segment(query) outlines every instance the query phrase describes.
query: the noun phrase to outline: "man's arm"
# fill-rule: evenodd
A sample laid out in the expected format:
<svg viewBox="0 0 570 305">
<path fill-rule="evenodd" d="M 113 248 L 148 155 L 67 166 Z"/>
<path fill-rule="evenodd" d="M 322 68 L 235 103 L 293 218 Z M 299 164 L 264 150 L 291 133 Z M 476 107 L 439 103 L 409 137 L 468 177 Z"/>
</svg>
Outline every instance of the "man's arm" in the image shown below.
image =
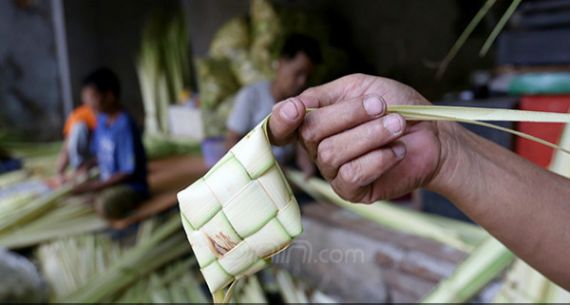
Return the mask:
<svg viewBox="0 0 570 305">
<path fill-rule="evenodd" d="M 368 202 L 395 197 L 419 187 L 426 187 L 442 194 L 529 264 L 566 289 L 570 289 L 570 261 L 567 253 L 570 246 L 570 180 L 544 170 L 493 143 L 467 131 L 456 123 L 430 122 L 409 123 L 397 114 L 386 115 L 386 104 L 430 104 L 412 88 L 392 80 L 364 75 L 352 75 L 307 91 L 297 98 L 290 99 L 275 106 L 270 122 L 270 138 L 273 144 L 283 144 L 297 137 L 304 145 L 326 179 L 341 197 L 354 202 Z M 318 109 L 306 114 L 307 107 Z"/>
<path fill-rule="evenodd" d="M 76 186 L 73 190 L 73 194 L 79 194 L 83 193 L 100 191 L 109 187 L 117 185 L 128 181 L 131 175 L 127 173 L 117 173 L 108 179 L 104 181 L 87 181 L 83 183 Z"/>
<path fill-rule="evenodd" d="M 483 227 L 526 262 L 563 287 L 570 290 L 570 263 L 568 252 L 570 245 L 570 180 L 540 168 L 515 154 L 452 123 L 442 123 L 446 141 L 443 158 L 443 165 L 439 172 L 427 187 L 444 195 L 471 218 Z"/>
</svg>

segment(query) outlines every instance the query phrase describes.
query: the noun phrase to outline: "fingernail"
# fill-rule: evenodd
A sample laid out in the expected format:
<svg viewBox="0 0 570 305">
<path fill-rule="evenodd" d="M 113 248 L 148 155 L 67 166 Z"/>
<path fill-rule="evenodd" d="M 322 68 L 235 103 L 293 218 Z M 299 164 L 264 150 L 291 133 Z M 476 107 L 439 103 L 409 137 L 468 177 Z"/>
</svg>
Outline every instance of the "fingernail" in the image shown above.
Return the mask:
<svg viewBox="0 0 570 305">
<path fill-rule="evenodd" d="M 397 144 L 392 148 L 394 153 L 398 160 L 399 160 L 403 159 L 406 153 L 406 149 L 404 145 L 402 144 Z"/>
<path fill-rule="evenodd" d="M 363 106 L 368 115 L 375 116 L 381 114 L 384 110 L 384 103 L 376 96 L 368 96 L 370 97 L 366 97 L 363 103 Z"/>
<path fill-rule="evenodd" d="M 387 115 L 383 120 L 383 126 L 387 129 L 394 135 L 398 134 L 401 132 L 402 128 L 402 123 L 400 119 L 395 115 Z"/>
<path fill-rule="evenodd" d="M 281 110 L 281 113 L 284 118 L 290 121 L 292 121 L 296 119 L 299 115 L 299 114 L 296 107 L 292 101 L 286 101 Z"/>
</svg>

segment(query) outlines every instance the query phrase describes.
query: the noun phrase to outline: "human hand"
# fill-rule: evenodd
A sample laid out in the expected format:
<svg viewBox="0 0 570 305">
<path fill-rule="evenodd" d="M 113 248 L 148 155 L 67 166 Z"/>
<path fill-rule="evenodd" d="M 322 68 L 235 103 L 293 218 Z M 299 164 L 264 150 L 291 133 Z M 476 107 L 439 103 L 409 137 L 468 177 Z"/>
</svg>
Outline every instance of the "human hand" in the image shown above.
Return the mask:
<svg viewBox="0 0 570 305">
<path fill-rule="evenodd" d="M 60 173 L 55 176 L 51 177 L 46 180 L 45 181 L 46 185 L 51 189 L 56 189 L 68 182 L 68 177 L 64 174 L 66 173 Z"/>
<path fill-rule="evenodd" d="M 100 189 L 100 185 L 98 181 L 84 181 L 86 182 L 79 183 L 74 185 L 72 191 L 73 194 L 77 195 L 96 191 Z"/>
<path fill-rule="evenodd" d="M 292 98 L 275 105 L 269 124 L 271 142 L 280 145 L 297 138 L 307 150 L 323 175 L 340 196 L 352 202 L 368 202 L 400 196 L 422 186 L 429 186 L 434 183 L 444 164 L 446 153 L 454 127 L 453 123 L 431 122 L 406 122 L 399 114 L 386 114 L 386 105 L 403 104 L 414 105 L 430 103 L 410 87 L 390 79 L 358 74 L 344 77 L 327 84 L 309 89 L 296 98 Z M 316 108 L 312 111 L 305 114 L 306 108 Z"/>
</svg>

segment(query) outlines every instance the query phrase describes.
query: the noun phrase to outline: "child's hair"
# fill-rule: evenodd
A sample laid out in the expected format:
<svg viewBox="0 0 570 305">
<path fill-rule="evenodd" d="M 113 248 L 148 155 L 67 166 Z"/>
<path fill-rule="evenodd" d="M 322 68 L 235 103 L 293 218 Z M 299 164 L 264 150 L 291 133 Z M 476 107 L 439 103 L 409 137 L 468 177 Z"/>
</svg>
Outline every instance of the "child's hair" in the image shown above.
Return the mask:
<svg viewBox="0 0 570 305">
<path fill-rule="evenodd" d="M 98 91 L 102 93 L 111 92 L 117 99 L 119 98 L 121 89 L 119 80 L 117 76 L 113 71 L 108 68 L 99 68 L 85 77 L 82 83 L 82 87 L 92 86 Z"/>
<path fill-rule="evenodd" d="M 290 34 L 286 39 L 281 50 L 280 56 L 281 58 L 290 59 L 294 58 L 299 52 L 305 53 L 314 64 L 319 64 L 322 60 L 322 56 L 319 44 L 315 39 L 306 35 L 300 34 Z"/>
</svg>

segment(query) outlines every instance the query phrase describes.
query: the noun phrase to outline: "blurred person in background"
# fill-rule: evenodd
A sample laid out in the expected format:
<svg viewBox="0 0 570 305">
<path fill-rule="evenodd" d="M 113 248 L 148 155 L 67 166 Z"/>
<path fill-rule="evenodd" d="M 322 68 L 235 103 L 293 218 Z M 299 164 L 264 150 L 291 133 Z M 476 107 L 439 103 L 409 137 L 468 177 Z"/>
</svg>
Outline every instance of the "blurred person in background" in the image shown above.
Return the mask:
<svg viewBox="0 0 570 305">
<path fill-rule="evenodd" d="M 95 196 L 94 204 L 98 213 L 107 219 L 116 219 L 125 217 L 139 204 L 150 195 L 147 179 L 147 162 L 140 131 L 132 117 L 124 110 L 120 102 L 120 83 L 115 73 L 108 69 L 103 68 L 94 72 L 86 78 L 85 86 L 90 92 L 94 108 L 97 112 L 97 125 L 94 131 L 91 146 L 91 152 L 94 157 L 84 165 L 84 170 L 94 166 L 98 166 L 99 174 L 99 180 L 93 180 L 77 185 L 74 189 L 75 194 L 89 193 Z"/>
<path fill-rule="evenodd" d="M 322 60 L 321 50 L 317 41 L 310 37 L 299 34 L 291 34 L 285 41 L 280 54 L 274 79 L 270 81 L 263 81 L 242 88 L 237 95 L 226 125 L 228 130 L 226 138 L 226 148 L 229 149 L 267 116 L 271 113 L 273 107 L 277 102 L 299 94 L 307 85 L 308 80 L 315 68 Z M 314 175 L 315 168 L 307 154 L 300 146 L 289 145 L 284 147 L 273 147 L 273 152 L 280 163 L 288 163 L 296 159 L 296 163 L 306 176 Z"/>
<path fill-rule="evenodd" d="M 95 101 L 96 93 L 91 80 L 88 76 L 82 83 L 81 95 L 82 105 L 76 108 L 67 118 L 63 129 L 64 143 L 58 157 L 56 185 L 60 185 L 69 179 L 65 172 L 69 166 L 73 171 L 71 177 L 72 178 L 79 174 L 79 169 L 91 158 L 90 147 L 91 138 L 97 122 L 95 112 L 93 108 Z"/>
</svg>

